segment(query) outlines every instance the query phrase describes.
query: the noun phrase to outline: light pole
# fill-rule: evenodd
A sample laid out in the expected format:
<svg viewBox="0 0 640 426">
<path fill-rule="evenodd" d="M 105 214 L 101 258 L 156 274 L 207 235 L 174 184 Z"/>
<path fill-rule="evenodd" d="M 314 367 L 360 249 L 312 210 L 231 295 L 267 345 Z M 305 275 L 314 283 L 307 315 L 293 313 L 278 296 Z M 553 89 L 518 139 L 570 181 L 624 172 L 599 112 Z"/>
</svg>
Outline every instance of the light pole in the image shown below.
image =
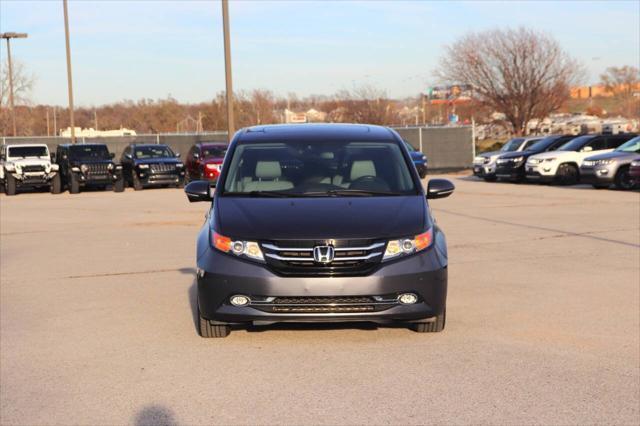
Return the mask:
<svg viewBox="0 0 640 426">
<path fill-rule="evenodd" d="M 76 142 L 75 135 L 74 112 L 73 99 L 72 76 L 71 62 L 70 49 L 70 39 L 69 32 L 68 19 L 67 0 L 63 0 L 64 21 L 65 29 L 66 53 L 67 68 L 68 86 L 68 95 L 69 101 L 70 119 L 71 141 L 74 145 Z"/>
<path fill-rule="evenodd" d="M 10 107 L 12 114 L 13 136 L 17 136 L 16 120 L 16 116 L 14 106 L 13 83 L 12 67 L 11 56 L 10 43 L 10 39 L 15 38 L 26 38 L 29 36 L 25 33 L 6 32 L 8 33 L 1 33 L 0 38 L 6 39 L 7 47 L 8 74 L 9 78 L 9 101 Z"/>
<path fill-rule="evenodd" d="M 235 131 L 234 128 L 233 94 L 232 83 L 231 60 L 230 44 L 229 25 L 228 0 L 222 0 L 223 26 L 224 45 L 225 63 L 226 92 L 227 104 L 228 137 L 229 143 Z"/>
</svg>

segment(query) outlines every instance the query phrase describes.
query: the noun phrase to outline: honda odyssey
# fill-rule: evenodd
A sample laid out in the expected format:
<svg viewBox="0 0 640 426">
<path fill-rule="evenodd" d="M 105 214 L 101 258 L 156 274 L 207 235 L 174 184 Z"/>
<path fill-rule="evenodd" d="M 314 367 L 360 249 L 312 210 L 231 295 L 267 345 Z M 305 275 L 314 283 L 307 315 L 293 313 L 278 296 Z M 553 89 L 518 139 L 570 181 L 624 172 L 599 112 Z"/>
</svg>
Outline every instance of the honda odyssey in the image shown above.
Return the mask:
<svg viewBox="0 0 640 426">
<path fill-rule="evenodd" d="M 190 201 L 212 201 L 208 215 L 197 239 L 197 304 L 200 334 L 204 337 L 226 337 L 235 323 L 261 325 L 282 322 L 309 322 L 362 321 L 380 323 L 405 323 L 418 332 L 440 332 L 445 326 L 447 283 L 447 247 L 444 233 L 434 221 L 427 200 L 449 196 L 454 190 L 453 183 L 442 179 L 430 179 L 426 193 L 401 137 L 389 128 L 367 125 L 307 124 L 260 126 L 238 131 L 229 146 L 215 190 L 209 181 L 192 181 L 185 189 Z"/>
</svg>

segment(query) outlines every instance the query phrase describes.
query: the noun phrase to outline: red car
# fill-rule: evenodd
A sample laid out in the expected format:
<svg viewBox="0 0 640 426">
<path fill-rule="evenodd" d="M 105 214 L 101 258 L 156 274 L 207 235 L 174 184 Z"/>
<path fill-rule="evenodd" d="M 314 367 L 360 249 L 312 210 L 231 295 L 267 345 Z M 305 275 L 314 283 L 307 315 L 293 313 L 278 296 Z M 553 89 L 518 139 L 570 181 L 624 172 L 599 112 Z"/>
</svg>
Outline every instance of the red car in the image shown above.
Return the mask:
<svg viewBox="0 0 640 426">
<path fill-rule="evenodd" d="M 640 188 L 640 157 L 638 157 L 631 162 L 629 171 L 629 175 L 632 180 L 633 181 L 636 188 Z"/>
<path fill-rule="evenodd" d="M 185 181 L 202 180 L 217 181 L 228 146 L 223 143 L 202 142 L 192 146 L 185 160 L 186 169 Z"/>
</svg>

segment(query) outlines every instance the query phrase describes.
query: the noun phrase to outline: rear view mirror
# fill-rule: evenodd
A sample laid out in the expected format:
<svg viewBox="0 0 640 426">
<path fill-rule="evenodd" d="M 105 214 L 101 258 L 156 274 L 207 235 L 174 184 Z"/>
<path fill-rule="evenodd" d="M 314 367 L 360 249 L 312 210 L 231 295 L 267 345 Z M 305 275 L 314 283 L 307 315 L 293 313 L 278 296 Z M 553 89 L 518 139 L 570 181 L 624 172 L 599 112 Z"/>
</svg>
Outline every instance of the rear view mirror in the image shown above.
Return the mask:
<svg viewBox="0 0 640 426">
<path fill-rule="evenodd" d="M 434 199 L 443 198 L 447 197 L 453 193 L 455 189 L 455 187 L 451 181 L 444 179 L 432 179 L 428 181 L 427 194 L 427 199 Z"/>
<path fill-rule="evenodd" d="M 189 183 L 184 189 L 190 202 L 211 201 L 213 193 L 213 187 L 209 181 L 200 180 L 196 180 Z"/>
</svg>

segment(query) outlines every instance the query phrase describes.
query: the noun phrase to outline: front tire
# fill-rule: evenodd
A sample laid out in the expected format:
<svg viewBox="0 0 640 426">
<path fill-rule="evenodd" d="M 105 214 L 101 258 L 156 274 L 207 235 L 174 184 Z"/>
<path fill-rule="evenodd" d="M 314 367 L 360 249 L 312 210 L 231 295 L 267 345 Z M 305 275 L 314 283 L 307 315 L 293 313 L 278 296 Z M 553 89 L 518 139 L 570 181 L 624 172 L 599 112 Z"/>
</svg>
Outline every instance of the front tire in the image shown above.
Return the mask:
<svg viewBox="0 0 640 426">
<path fill-rule="evenodd" d="M 132 185 L 135 191 L 138 191 L 143 189 L 143 186 L 136 172 L 132 172 Z"/>
<path fill-rule="evenodd" d="M 115 181 L 115 182 L 113 186 L 113 191 L 116 192 L 123 192 L 124 190 L 124 179 L 121 177 Z"/>
<path fill-rule="evenodd" d="M 61 193 L 62 186 L 61 181 L 60 175 L 56 174 L 52 179 L 50 185 L 50 190 L 52 194 L 57 194 Z"/>
<path fill-rule="evenodd" d="M 579 177 L 579 172 L 576 166 L 572 164 L 564 163 L 559 166 L 556 175 L 556 183 L 560 185 L 574 185 L 578 183 Z"/>
<path fill-rule="evenodd" d="M 69 188 L 69 192 L 72 194 L 76 194 L 80 192 L 80 184 L 77 177 L 73 172 L 70 176 Z"/>
<path fill-rule="evenodd" d="M 614 179 L 615 187 L 618 189 L 626 190 L 630 190 L 634 188 L 634 183 L 629 174 L 629 166 L 624 166 L 619 169 L 616 174 Z"/>
<path fill-rule="evenodd" d="M 6 188 L 5 188 L 7 197 L 8 196 L 12 196 L 16 194 L 16 189 L 17 185 L 16 180 L 12 175 L 8 174 L 6 174 Z"/>
<path fill-rule="evenodd" d="M 198 310 L 199 322 L 199 326 L 198 330 L 201 337 L 206 338 L 222 338 L 227 337 L 230 333 L 230 326 L 223 324 L 211 324 L 211 322 L 200 315 L 199 308 Z"/>
<path fill-rule="evenodd" d="M 434 321 L 428 322 L 413 323 L 412 328 L 415 332 L 422 333 L 440 332 L 444 330 L 445 326 L 446 316 L 446 308 L 441 315 L 436 316 Z"/>
</svg>

